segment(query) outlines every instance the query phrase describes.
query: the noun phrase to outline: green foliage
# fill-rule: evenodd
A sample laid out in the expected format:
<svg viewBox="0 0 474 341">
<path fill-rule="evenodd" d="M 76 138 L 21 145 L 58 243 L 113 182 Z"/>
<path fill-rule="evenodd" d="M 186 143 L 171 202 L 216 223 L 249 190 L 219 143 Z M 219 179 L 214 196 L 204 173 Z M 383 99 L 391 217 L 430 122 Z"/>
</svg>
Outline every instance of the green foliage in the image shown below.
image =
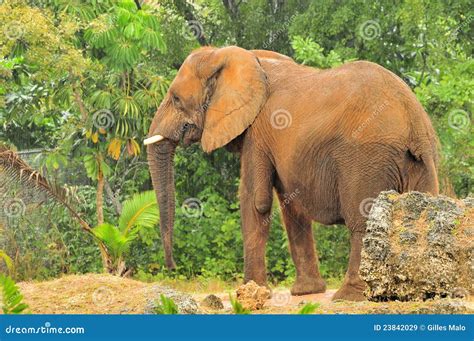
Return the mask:
<svg viewBox="0 0 474 341">
<path fill-rule="evenodd" d="M 178 308 L 175 303 L 172 299 L 165 296 L 165 295 L 161 294 L 160 297 L 161 303 L 158 303 L 154 309 L 155 314 L 163 315 L 164 314 L 178 314 Z"/>
<path fill-rule="evenodd" d="M 122 213 L 119 218 L 118 226 L 116 226 L 106 223 L 97 226 L 92 230 L 96 238 L 102 241 L 105 245 L 113 263 L 114 269 L 122 266 L 122 259 L 128 252 L 132 242 L 136 237 L 140 229 L 154 229 L 159 219 L 158 210 L 155 193 L 151 191 L 146 192 L 137 194 L 124 202 Z"/>
<path fill-rule="evenodd" d="M 2 289 L 2 310 L 4 314 L 20 314 L 28 308 L 27 304 L 23 303 L 23 297 L 20 292 L 14 281 L 10 277 L 0 273 L 0 286 Z"/>
<path fill-rule="evenodd" d="M 298 314 L 312 314 L 320 307 L 320 303 L 314 303 L 308 302 L 310 303 L 306 303 L 299 311 Z"/>
<path fill-rule="evenodd" d="M 4 252 L 6 251 L 0 250 L 0 260 L 1 258 L 4 262 L 7 268 L 10 273 L 12 272 L 14 267 L 12 259 Z"/>
<path fill-rule="evenodd" d="M 337 52 L 331 51 L 326 57 L 323 53 L 324 49 L 317 43 L 310 38 L 304 38 L 300 36 L 295 36 L 292 41 L 292 46 L 295 51 L 295 56 L 296 60 L 304 64 L 317 67 L 324 68 L 336 67 L 342 64 L 341 58 Z"/>
<path fill-rule="evenodd" d="M 229 295 L 230 300 L 232 308 L 234 314 L 244 315 L 251 314 L 251 311 L 247 309 L 246 310 L 238 300 L 233 298 L 232 295 Z"/>
<path fill-rule="evenodd" d="M 151 12 L 139 10 L 133 0 L 123 0 L 118 2 L 116 6 L 112 7 L 112 10 L 99 16 L 91 22 L 85 32 L 84 36 L 87 42 L 94 48 L 103 50 L 105 63 L 110 65 L 117 70 L 130 70 L 135 67 L 145 53 L 154 49 L 164 53 L 166 52 L 166 46 L 162 36 L 159 21 Z"/>
<path fill-rule="evenodd" d="M 374 61 L 391 70 L 411 86 L 433 121 L 441 143 L 440 177 L 443 192 L 462 197 L 473 191 L 473 155 L 467 151 L 474 148 L 472 117 L 473 80 L 472 43 L 472 4 L 466 0 L 452 2 L 409 0 L 398 2 L 384 0 L 369 4 L 362 0 L 338 2 L 329 0 L 247 1 L 159 1 L 149 1 L 139 10 L 132 0 L 110 1 L 24 0 L 0 2 L 0 20 L 5 28 L 0 38 L 0 140 L 21 150 L 33 148 L 48 149 L 38 160 L 45 171 L 60 183 L 79 185 L 77 192 L 82 199 L 78 209 L 87 222 L 96 220 L 96 190 L 93 186 L 102 172 L 112 193 L 105 196 L 105 220 L 110 224 L 100 228 L 121 255 L 125 244 L 127 265 L 140 273 L 160 278 L 219 277 L 223 279 L 239 279 L 243 270 L 243 253 L 238 199 L 239 158 L 221 149 L 207 156 L 195 145 L 185 149 L 178 148 L 175 160 L 177 198 L 174 252 L 178 268 L 174 274 L 164 269 L 161 239 L 155 227 L 132 228 L 129 238 L 123 238 L 119 211 L 112 199 L 120 203 L 132 197 L 134 193 L 150 190 L 151 184 L 141 141 L 146 134 L 152 118 L 178 68 L 191 50 L 203 42 L 216 46 L 236 44 L 249 49 L 267 49 L 284 53 L 309 66 L 329 68 L 354 59 Z M 99 250 L 93 238 L 76 229 L 74 221 L 60 208 L 46 205 L 33 214 L 10 223 L 4 230 L 0 247 L 15 255 L 14 279 L 44 279 L 65 273 L 100 272 Z M 345 227 L 315 225 L 314 231 L 323 277 L 341 278 L 345 272 L 349 251 L 349 233 Z M 272 282 L 292 281 L 296 273 L 288 251 L 288 241 L 278 213 L 273 220 L 266 252 L 269 277 Z M 202 215 L 188 217 L 183 213 L 182 204 L 187 198 L 198 198 L 202 205 Z M 105 128 L 98 127 L 96 114 L 106 114 Z M 20 34 L 7 30 L 20 26 Z M 123 206 L 123 214 L 131 218 Z"/>
</svg>

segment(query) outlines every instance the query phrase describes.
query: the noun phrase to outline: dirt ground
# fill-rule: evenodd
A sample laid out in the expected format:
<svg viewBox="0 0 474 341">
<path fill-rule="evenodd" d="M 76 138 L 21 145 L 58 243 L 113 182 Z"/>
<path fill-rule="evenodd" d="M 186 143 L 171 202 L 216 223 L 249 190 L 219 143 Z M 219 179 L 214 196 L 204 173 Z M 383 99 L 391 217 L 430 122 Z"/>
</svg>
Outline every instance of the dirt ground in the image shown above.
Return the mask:
<svg viewBox="0 0 474 341">
<path fill-rule="evenodd" d="M 88 274 L 86 275 L 71 275 L 50 281 L 40 282 L 23 282 L 17 283 L 32 314 L 142 314 L 150 296 L 151 288 L 158 283 L 147 283 L 131 279 L 101 274 Z M 267 301 L 262 309 L 252 312 L 252 314 L 293 314 L 298 312 L 304 304 L 309 302 L 320 303 L 315 314 L 344 314 L 435 313 L 474 313 L 474 300 L 434 300 L 423 302 L 350 302 L 344 301 L 334 302 L 330 300 L 335 291 L 329 289 L 326 293 L 301 296 L 291 296 L 287 288 L 275 288 L 271 298 Z M 198 291 L 186 289 L 190 285 L 176 284 L 171 286 L 188 293 L 199 303 L 210 293 L 220 297 L 225 308 L 217 311 L 201 306 L 202 313 L 209 314 L 227 314 L 232 313 L 229 294 L 235 295 L 235 288 L 226 290 L 219 285 L 200 286 Z"/>
</svg>

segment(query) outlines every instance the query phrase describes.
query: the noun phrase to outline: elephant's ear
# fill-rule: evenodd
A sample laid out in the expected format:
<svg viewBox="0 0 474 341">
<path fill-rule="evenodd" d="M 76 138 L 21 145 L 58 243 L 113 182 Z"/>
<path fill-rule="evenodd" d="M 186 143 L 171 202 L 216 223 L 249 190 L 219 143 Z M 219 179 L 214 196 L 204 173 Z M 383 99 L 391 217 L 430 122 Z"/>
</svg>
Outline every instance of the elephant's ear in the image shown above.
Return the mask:
<svg viewBox="0 0 474 341">
<path fill-rule="evenodd" d="M 209 75 L 208 84 L 212 84 L 211 95 L 205 116 L 204 127 L 201 142 L 204 151 L 209 152 L 225 145 L 238 136 L 252 124 L 267 99 L 267 83 L 266 76 L 256 56 L 249 51 L 235 46 L 231 46 L 211 51 L 203 66 Z"/>
</svg>

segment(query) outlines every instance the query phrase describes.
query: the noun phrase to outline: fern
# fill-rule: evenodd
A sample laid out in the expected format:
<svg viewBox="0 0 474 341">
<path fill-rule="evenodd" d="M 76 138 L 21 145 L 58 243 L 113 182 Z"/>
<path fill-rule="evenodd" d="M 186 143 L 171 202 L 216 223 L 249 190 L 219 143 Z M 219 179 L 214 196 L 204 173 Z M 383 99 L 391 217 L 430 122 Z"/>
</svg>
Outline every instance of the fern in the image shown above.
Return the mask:
<svg viewBox="0 0 474 341">
<path fill-rule="evenodd" d="M 302 307 L 298 313 L 299 314 L 311 314 L 315 312 L 315 310 L 319 308 L 320 307 L 320 303 L 307 303 Z"/>
<path fill-rule="evenodd" d="M 0 285 L 2 289 L 2 310 L 4 314 L 20 314 L 29 307 L 23 301 L 23 297 L 20 292 L 14 281 L 10 277 L 0 273 Z"/>
<path fill-rule="evenodd" d="M 166 314 L 178 314 L 178 309 L 175 303 L 172 299 L 167 297 L 162 294 L 160 296 L 161 303 L 156 306 L 154 310 L 156 314 L 161 314 L 159 315 Z"/>
</svg>

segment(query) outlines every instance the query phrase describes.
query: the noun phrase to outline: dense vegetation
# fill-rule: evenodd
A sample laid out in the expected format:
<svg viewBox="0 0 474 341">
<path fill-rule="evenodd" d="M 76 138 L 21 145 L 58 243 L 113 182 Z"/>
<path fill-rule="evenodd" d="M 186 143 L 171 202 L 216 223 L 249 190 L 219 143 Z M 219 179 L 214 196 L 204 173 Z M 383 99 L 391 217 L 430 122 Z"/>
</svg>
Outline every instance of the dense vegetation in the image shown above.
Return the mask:
<svg viewBox="0 0 474 341">
<path fill-rule="evenodd" d="M 472 52 L 473 20 L 470 1 L 383 0 L 371 3 L 365 1 L 297 0 L 199 0 L 188 2 L 177 0 L 143 1 L 121 0 L 5 0 L 0 2 L 0 96 L 0 143 L 18 151 L 41 150 L 27 160 L 53 182 L 67 185 L 68 193 L 81 202 L 76 208 L 91 226 L 120 226 L 119 218 L 123 211 L 122 202 L 151 187 L 142 141 L 155 111 L 180 65 L 189 52 L 201 45 L 221 46 L 235 44 L 245 48 L 275 50 L 313 67 L 327 68 L 352 60 L 369 60 L 380 64 L 402 77 L 412 88 L 434 122 L 441 144 L 440 179 L 443 193 L 464 197 L 472 191 L 474 143 L 471 120 L 474 85 Z M 178 269 L 173 275 L 165 272 L 159 234 L 152 228 L 140 228 L 127 244 L 127 268 L 141 278 L 170 276 L 238 278 L 242 272 L 243 262 L 238 199 L 239 165 L 236 156 L 221 150 L 207 156 L 196 146 L 178 150 L 176 158 L 177 214 L 174 250 Z M 0 180 L 0 248 L 10 255 L 15 263 L 13 276 L 16 280 L 49 278 L 64 273 L 102 271 L 102 262 L 96 240 L 84 232 L 64 208 L 50 203 L 38 205 L 42 200 L 17 191 L 2 189 Z M 348 233 L 344 227 L 314 225 L 323 276 L 339 278 L 344 274 L 348 251 Z M 291 279 L 294 274 L 281 221 L 276 217 L 267 251 L 269 273 L 273 281 Z"/>
</svg>

